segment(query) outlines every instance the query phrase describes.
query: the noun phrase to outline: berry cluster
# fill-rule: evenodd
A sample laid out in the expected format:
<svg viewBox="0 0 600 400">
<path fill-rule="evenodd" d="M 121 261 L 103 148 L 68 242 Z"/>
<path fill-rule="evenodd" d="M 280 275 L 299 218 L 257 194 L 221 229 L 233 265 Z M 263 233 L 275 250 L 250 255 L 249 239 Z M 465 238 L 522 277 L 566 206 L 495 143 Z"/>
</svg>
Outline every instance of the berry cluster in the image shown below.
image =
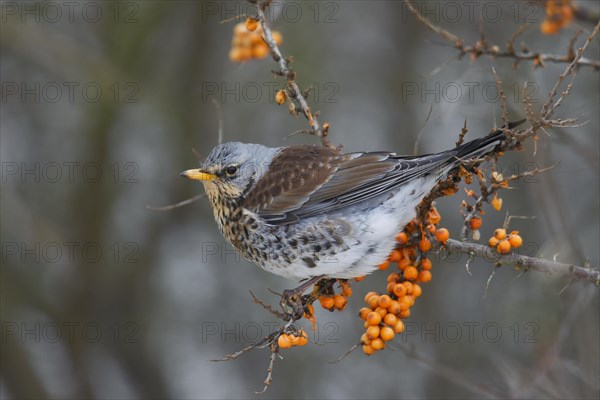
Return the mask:
<svg viewBox="0 0 600 400">
<path fill-rule="evenodd" d="M 370 355 L 385 347 L 385 343 L 393 339 L 395 335 L 404 331 L 404 324 L 402 320 L 409 317 L 411 313 L 411 308 L 415 303 L 416 298 L 421 297 L 422 289 L 419 283 L 429 282 L 432 278 L 431 272 L 432 264 L 425 254 L 433 246 L 427 235 L 434 235 L 439 242 L 443 244 L 449 239 L 449 231 L 444 228 L 436 228 L 442 218 L 434 207 L 427 214 L 427 224 L 425 229 L 415 220 L 408 224 L 404 231 L 398 234 L 396 238 L 398 245 L 392 252 L 387 261 L 379 265 L 379 269 L 387 270 L 391 263 L 395 263 L 399 271 L 390 273 L 387 278 L 387 294 L 379 294 L 375 292 L 368 292 L 364 299 L 368 306 L 361 309 L 359 315 L 364 321 L 364 327 L 366 331 L 361 338 L 361 343 L 365 354 Z"/>
<path fill-rule="evenodd" d="M 519 231 L 513 231 L 509 234 L 507 234 L 506 229 L 500 228 L 495 230 L 494 235 L 488 241 L 488 245 L 493 248 L 495 248 L 498 253 L 503 254 L 507 254 L 513 249 L 519 248 L 523 244 L 522 238 L 518 235 Z"/>
<path fill-rule="evenodd" d="M 541 28 L 542 33 L 548 35 L 557 33 L 560 29 L 569 25 L 573 18 L 573 6 L 571 5 L 569 0 L 548 0 L 546 3 L 546 18 L 542 23 L 540 28 Z"/>
<path fill-rule="evenodd" d="M 290 348 L 294 346 L 305 346 L 308 342 L 308 335 L 304 330 L 300 330 L 297 334 L 293 333 L 282 333 L 278 338 L 277 343 L 280 349 L 285 349 Z"/>
<path fill-rule="evenodd" d="M 262 28 L 256 19 L 250 17 L 243 23 L 238 23 L 234 28 L 234 35 L 232 41 L 232 47 L 229 53 L 229 57 L 232 62 L 243 62 L 252 59 L 260 59 L 264 58 L 270 54 L 269 48 L 262 36 L 263 32 Z M 282 35 L 278 32 L 272 31 L 273 38 L 277 45 L 280 45 L 282 41 Z"/>
<path fill-rule="evenodd" d="M 348 302 L 348 298 L 352 295 L 352 289 L 349 282 L 345 280 L 338 280 L 341 289 L 341 293 L 337 294 L 333 291 L 333 288 L 330 288 L 323 293 L 318 297 L 319 302 L 324 309 L 331 311 L 337 310 L 342 311 L 344 310 Z"/>
</svg>

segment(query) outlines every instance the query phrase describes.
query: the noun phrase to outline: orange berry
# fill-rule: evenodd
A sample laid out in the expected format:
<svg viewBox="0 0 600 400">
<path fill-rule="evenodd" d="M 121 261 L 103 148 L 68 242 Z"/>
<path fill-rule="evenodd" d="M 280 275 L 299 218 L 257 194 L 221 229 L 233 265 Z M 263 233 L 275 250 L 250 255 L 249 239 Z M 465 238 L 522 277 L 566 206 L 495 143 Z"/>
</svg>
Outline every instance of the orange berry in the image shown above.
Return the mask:
<svg viewBox="0 0 600 400">
<path fill-rule="evenodd" d="M 389 341 L 393 339 L 395 335 L 394 332 L 393 328 L 387 326 L 380 329 L 380 336 L 383 341 Z"/>
<path fill-rule="evenodd" d="M 445 244 L 446 242 L 449 238 L 449 231 L 445 228 L 441 228 L 437 230 L 436 235 L 435 233 L 436 238 L 440 243 Z"/>
<path fill-rule="evenodd" d="M 383 318 L 387 313 L 387 308 L 377 307 L 374 311 L 379 314 Z"/>
<path fill-rule="evenodd" d="M 399 319 L 400 318 L 404 319 L 409 317 L 411 313 L 410 309 L 405 309 L 407 310 L 402 310 L 399 315 Z"/>
<path fill-rule="evenodd" d="M 229 53 L 229 57 L 230 61 L 235 62 L 240 62 L 244 61 L 243 55 L 241 49 L 236 47 L 234 48 L 232 48 Z"/>
<path fill-rule="evenodd" d="M 387 280 L 388 283 L 395 283 L 400 282 L 401 278 L 399 274 L 395 272 L 388 275 Z"/>
<path fill-rule="evenodd" d="M 408 257 L 404 256 L 402 256 L 402 257 L 398 262 L 398 266 L 399 270 L 403 271 L 409 264 L 410 266 L 410 260 Z"/>
<path fill-rule="evenodd" d="M 414 284 L 413 287 L 412 296 L 415 298 L 420 297 L 422 293 L 422 289 L 418 284 Z"/>
<path fill-rule="evenodd" d="M 269 54 L 269 49 L 267 45 L 263 43 L 262 43 L 252 47 L 251 51 L 252 57 L 257 59 L 261 59 L 265 57 Z M 276 94 L 276 98 L 277 100 L 277 96 Z M 282 103 L 277 103 L 280 104 Z"/>
<path fill-rule="evenodd" d="M 501 254 L 505 254 L 509 253 L 511 249 L 511 245 L 509 241 L 510 240 L 501 240 L 496 248 L 497 252 Z"/>
<path fill-rule="evenodd" d="M 386 325 L 393 327 L 397 322 L 397 318 L 394 314 L 390 313 L 387 313 L 383 320 Z"/>
<path fill-rule="evenodd" d="M 426 228 L 429 233 L 431 234 L 435 234 L 437 229 L 436 229 L 435 225 L 431 224 L 428 224 Z"/>
<path fill-rule="evenodd" d="M 497 197 L 497 193 L 495 193 L 492 202 L 493 207 L 496 211 L 500 211 L 502 207 L 502 203 L 503 203 L 502 199 Z"/>
<path fill-rule="evenodd" d="M 342 295 L 344 295 L 346 297 L 350 297 L 352 294 L 352 290 L 349 282 L 341 282 L 340 284 L 342 291 Z"/>
<path fill-rule="evenodd" d="M 488 241 L 488 245 L 493 248 L 495 248 L 498 244 L 500 241 L 495 237 L 491 237 Z"/>
<path fill-rule="evenodd" d="M 558 32 L 560 28 L 560 24 L 552 20 L 544 20 L 541 25 L 540 28 L 542 33 L 546 35 L 554 34 Z"/>
<path fill-rule="evenodd" d="M 386 289 L 388 293 L 393 293 L 393 289 L 396 284 L 396 282 L 388 282 L 386 286 Z"/>
<path fill-rule="evenodd" d="M 387 270 L 389 267 L 389 261 L 387 260 L 382 263 L 378 265 L 378 269 L 381 270 Z"/>
<path fill-rule="evenodd" d="M 423 237 L 420 242 L 419 245 L 420 250 L 423 252 L 425 252 L 431 249 L 431 242 L 425 237 Z"/>
<path fill-rule="evenodd" d="M 251 17 L 249 17 L 245 22 L 245 26 L 248 31 L 255 31 L 258 25 L 258 21 L 255 19 Z"/>
<path fill-rule="evenodd" d="M 518 248 L 522 245 L 523 241 L 521 237 L 519 235 L 515 234 L 511 234 L 508 240 L 512 248 Z"/>
<path fill-rule="evenodd" d="M 363 352 L 367 355 L 371 355 L 375 353 L 376 351 L 369 345 L 364 345 L 362 346 Z"/>
<path fill-rule="evenodd" d="M 371 345 L 371 340 L 368 339 L 366 335 L 366 333 L 365 333 L 361 335 L 361 339 L 360 340 L 361 344 Z"/>
<path fill-rule="evenodd" d="M 364 299 L 365 302 L 368 302 L 369 298 L 373 296 L 378 296 L 378 293 L 373 291 L 368 292 L 365 296 Z"/>
<path fill-rule="evenodd" d="M 393 250 L 389 257 L 389 261 L 396 262 L 398 262 L 401 258 L 401 252 L 398 250 Z"/>
<path fill-rule="evenodd" d="M 366 320 L 367 318 L 368 313 L 372 312 L 370 311 L 372 310 L 366 307 L 362 307 L 359 312 L 359 315 L 361 319 Z"/>
<path fill-rule="evenodd" d="M 412 292 L 412 288 L 413 284 L 411 282 L 407 281 L 406 281 L 402 283 L 406 288 L 407 289 L 406 293 L 409 294 L 413 293 Z"/>
<path fill-rule="evenodd" d="M 394 287 L 393 292 L 398 298 L 402 297 L 407 294 L 406 293 L 407 291 L 406 286 L 405 286 L 402 284 L 396 284 Z"/>
<path fill-rule="evenodd" d="M 378 295 L 376 296 L 372 296 L 368 299 L 367 303 L 369 307 L 373 310 L 378 307 L 378 300 L 379 296 Z"/>
<path fill-rule="evenodd" d="M 283 41 L 281 33 L 277 32 L 278 31 L 273 31 L 272 34 L 272 36 L 274 40 L 278 46 L 281 45 L 282 41 Z"/>
<path fill-rule="evenodd" d="M 402 320 L 398 320 L 396 324 L 393 328 L 394 333 L 398 334 L 403 332 L 406 329 Z"/>
<path fill-rule="evenodd" d="M 343 310 L 347 304 L 347 298 L 342 295 L 338 294 L 337 294 L 333 296 L 334 304 L 334 308 L 338 309 L 339 310 Z"/>
<path fill-rule="evenodd" d="M 364 274 L 363 276 L 361 276 L 353 278 L 355 280 L 353 281 L 359 282 L 365 279 L 365 278 Z"/>
<path fill-rule="evenodd" d="M 497 229 L 496 229 L 494 233 L 494 237 L 499 240 L 502 240 L 506 238 L 507 237 L 507 233 L 505 229 L 501 228 Z"/>
<path fill-rule="evenodd" d="M 280 105 L 284 103 L 287 96 L 285 90 L 279 90 L 276 94 L 275 99 L 277 104 Z"/>
<path fill-rule="evenodd" d="M 401 308 L 399 302 L 395 300 L 392 300 L 392 304 L 388 307 L 388 314 L 385 315 L 392 315 L 390 314 L 397 315 L 401 310 Z"/>
<path fill-rule="evenodd" d="M 240 22 L 234 26 L 234 36 L 239 36 L 248 35 L 249 33 L 246 27 L 245 28 L 245 24 Z"/>
<path fill-rule="evenodd" d="M 421 269 L 425 270 L 429 270 L 432 268 L 432 264 L 430 260 L 427 258 L 422 258 L 420 263 Z"/>
<path fill-rule="evenodd" d="M 402 312 L 410 307 L 410 299 L 409 301 L 410 296 L 404 296 L 398 300 L 401 310 Z"/>
<path fill-rule="evenodd" d="M 476 230 L 480 228 L 482 225 L 482 220 L 480 217 L 476 216 L 475 216 L 473 217 L 472 217 L 469 223 L 470 227 L 472 230 Z"/>
<path fill-rule="evenodd" d="M 300 330 L 299 342 L 298 344 L 299 346 L 303 346 L 307 344 L 308 342 L 308 335 L 304 330 Z"/>
<path fill-rule="evenodd" d="M 324 309 L 332 309 L 334 306 L 334 299 L 331 297 L 326 296 L 322 296 L 318 298 L 321 305 Z"/>
<path fill-rule="evenodd" d="M 402 245 L 407 244 L 409 239 L 407 234 L 404 232 L 400 232 L 395 238 L 398 243 Z"/>
<path fill-rule="evenodd" d="M 427 282 L 431 281 L 432 277 L 432 275 L 430 271 L 424 270 L 419 272 L 417 281 L 422 282 Z"/>
<path fill-rule="evenodd" d="M 370 340 L 376 339 L 380 334 L 380 328 L 381 327 L 372 325 L 367 328 L 366 333 L 367 338 Z"/>
<path fill-rule="evenodd" d="M 290 335 L 283 333 L 285 334 L 281 334 L 278 339 L 278 344 L 279 348 L 284 349 L 286 349 L 292 347 L 292 342 L 289 336 Z"/>
<path fill-rule="evenodd" d="M 404 271 L 404 278 L 408 280 L 412 280 L 416 279 L 418 275 L 418 271 L 416 267 L 412 266 L 408 266 Z"/>
<path fill-rule="evenodd" d="M 391 304 L 392 299 L 387 295 L 383 295 L 379 297 L 378 302 L 379 307 L 386 308 Z"/>
<path fill-rule="evenodd" d="M 367 314 L 367 317 L 366 321 L 369 325 L 374 326 L 375 326 L 379 325 L 382 319 L 382 317 L 378 312 L 372 311 Z"/>
<path fill-rule="evenodd" d="M 385 346 L 384 341 L 380 338 L 375 338 L 371 343 L 371 347 L 375 350 L 382 350 Z"/>
</svg>

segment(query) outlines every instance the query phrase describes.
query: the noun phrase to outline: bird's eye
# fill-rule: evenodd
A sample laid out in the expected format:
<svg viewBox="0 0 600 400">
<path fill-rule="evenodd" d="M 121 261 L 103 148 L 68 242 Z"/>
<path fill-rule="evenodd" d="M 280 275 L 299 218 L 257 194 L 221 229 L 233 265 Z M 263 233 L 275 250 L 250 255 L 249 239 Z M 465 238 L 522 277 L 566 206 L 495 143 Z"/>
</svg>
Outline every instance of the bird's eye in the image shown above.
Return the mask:
<svg viewBox="0 0 600 400">
<path fill-rule="evenodd" d="M 236 165 L 230 165 L 226 167 L 225 171 L 228 176 L 234 176 L 238 171 L 238 166 Z"/>
</svg>

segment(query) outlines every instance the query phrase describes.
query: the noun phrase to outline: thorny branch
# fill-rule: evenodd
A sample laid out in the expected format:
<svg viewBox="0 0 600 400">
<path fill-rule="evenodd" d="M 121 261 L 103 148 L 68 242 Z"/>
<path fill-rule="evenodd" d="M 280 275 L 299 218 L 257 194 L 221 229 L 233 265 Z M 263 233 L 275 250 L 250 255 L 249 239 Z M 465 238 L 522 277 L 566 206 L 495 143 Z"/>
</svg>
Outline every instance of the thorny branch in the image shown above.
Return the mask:
<svg viewBox="0 0 600 400">
<path fill-rule="evenodd" d="M 527 25 L 521 26 L 512 36 L 507 43 L 504 49 L 497 45 L 493 45 L 488 42 L 483 35 L 479 40 L 472 44 L 466 44 L 465 40 L 450 32 L 434 24 L 419 12 L 417 8 L 410 0 L 403 0 L 410 12 L 422 23 L 428 28 L 452 44 L 459 52 L 459 58 L 468 54 L 474 59 L 484 55 L 496 58 L 507 58 L 515 60 L 515 66 L 522 61 L 529 61 L 533 62 L 535 67 L 543 67 L 546 62 L 561 63 L 572 63 L 575 54 L 572 50 L 573 43 L 580 33 L 577 32 L 566 55 L 562 55 L 536 52 L 532 52 L 524 45 L 521 46 L 521 50 L 516 50 L 514 43 L 518 37 L 526 30 Z M 576 64 L 579 66 L 584 66 L 591 67 L 595 70 L 600 70 L 600 60 L 595 60 L 583 57 L 579 57 Z"/>
<path fill-rule="evenodd" d="M 285 78 L 287 82 L 287 92 L 290 98 L 295 100 L 301 111 L 308 121 L 310 129 L 301 131 L 298 133 L 305 133 L 316 136 L 320 139 L 322 145 L 333 149 L 337 149 L 328 139 L 328 135 L 329 125 L 326 123 L 322 125 L 318 121 L 319 112 L 313 113 L 307 102 L 306 97 L 295 80 L 297 75 L 290 66 L 291 62 L 291 58 L 284 58 L 280 50 L 273 37 L 265 15 L 265 9 L 267 9 L 271 0 L 265 0 L 259 3 L 255 0 L 248 0 L 252 3 L 256 4 L 258 19 L 263 30 L 264 36 L 263 38 L 271 51 L 272 57 L 279 65 L 279 70 L 273 72 Z M 290 102 L 290 113 L 297 115 L 296 103 Z"/>
</svg>

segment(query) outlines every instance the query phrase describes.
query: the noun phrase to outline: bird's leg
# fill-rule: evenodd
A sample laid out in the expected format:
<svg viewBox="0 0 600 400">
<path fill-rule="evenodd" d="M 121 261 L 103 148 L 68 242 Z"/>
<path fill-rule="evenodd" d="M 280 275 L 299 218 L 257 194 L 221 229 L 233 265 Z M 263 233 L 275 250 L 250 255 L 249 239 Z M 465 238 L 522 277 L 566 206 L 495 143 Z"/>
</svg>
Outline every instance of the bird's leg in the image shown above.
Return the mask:
<svg viewBox="0 0 600 400">
<path fill-rule="evenodd" d="M 311 278 L 297 287 L 293 289 L 284 290 L 282 296 L 281 305 L 283 310 L 295 320 L 300 319 L 304 313 L 304 302 L 303 293 L 309 288 L 325 278 L 324 274 Z"/>
</svg>

